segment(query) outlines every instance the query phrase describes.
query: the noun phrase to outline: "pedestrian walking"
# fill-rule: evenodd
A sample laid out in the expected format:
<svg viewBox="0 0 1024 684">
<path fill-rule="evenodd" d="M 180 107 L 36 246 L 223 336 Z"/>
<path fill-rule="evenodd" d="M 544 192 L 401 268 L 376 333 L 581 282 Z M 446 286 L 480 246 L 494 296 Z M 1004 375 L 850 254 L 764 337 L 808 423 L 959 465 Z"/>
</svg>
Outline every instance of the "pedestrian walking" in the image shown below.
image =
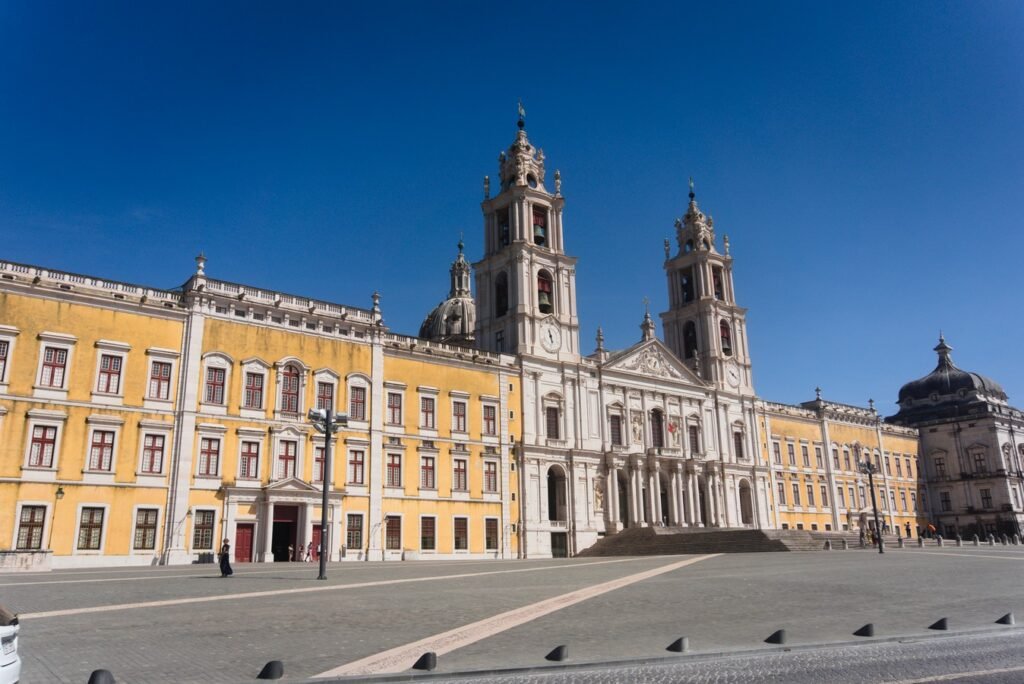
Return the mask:
<svg viewBox="0 0 1024 684">
<path fill-rule="evenodd" d="M 313 542 L 309 541 L 306 549 L 305 558 L 305 562 L 312 562 L 313 548 Z"/>
<path fill-rule="evenodd" d="M 233 575 L 233 571 L 230 564 L 230 546 L 229 539 L 225 538 L 219 553 L 219 562 L 221 573 L 221 577 L 229 577 Z"/>
<path fill-rule="evenodd" d="M 905 525 L 906 532 L 906 536 L 909 540 L 911 537 L 911 526 L 909 522 L 908 521 Z"/>
<path fill-rule="evenodd" d="M 295 560 L 294 550 L 294 546 L 290 544 L 289 544 L 287 548 L 288 556 L 288 561 L 290 562 Z"/>
</svg>

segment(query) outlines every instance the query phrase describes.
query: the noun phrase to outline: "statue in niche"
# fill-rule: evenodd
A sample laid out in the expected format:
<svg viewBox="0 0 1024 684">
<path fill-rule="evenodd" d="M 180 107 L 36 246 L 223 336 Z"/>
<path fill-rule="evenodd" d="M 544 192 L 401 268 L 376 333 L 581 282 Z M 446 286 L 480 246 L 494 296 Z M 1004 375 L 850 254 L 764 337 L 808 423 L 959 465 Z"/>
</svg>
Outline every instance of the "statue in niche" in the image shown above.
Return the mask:
<svg viewBox="0 0 1024 684">
<path fill-rule="evenodd" d="M 634 442 L 643 444 L 643 433 L 642 416 L 638 413 L 634 412 L 631 419 L 632 425 L 632 430 Z"/>
<path fill-rule="evenodd" d="M 673 447 L 680 447 L 682 442 L 682 438 L 680 424 L 678 419 L 674 418 L 669 421 L 668 429 Z"/>
<path fill-rule="evenodd" d="M 595 510 L 604 510 L 604 491 L 603 487 L 599 484 L 595 487 L 594 494 Z"/>
</svg>

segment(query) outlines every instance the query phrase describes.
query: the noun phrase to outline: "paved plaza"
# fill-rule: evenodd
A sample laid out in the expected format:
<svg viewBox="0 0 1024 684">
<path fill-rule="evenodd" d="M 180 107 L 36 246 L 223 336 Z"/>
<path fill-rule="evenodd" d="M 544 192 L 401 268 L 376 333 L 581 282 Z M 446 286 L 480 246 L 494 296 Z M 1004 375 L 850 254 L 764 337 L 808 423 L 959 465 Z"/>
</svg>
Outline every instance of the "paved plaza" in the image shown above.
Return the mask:
<svg viewBox="0 0 1024 684">
<path fill-rule="evenodd" d="M 679 636 L 689 637 L 690 654 L 665 663 L 685 664 L 698 681 L 755 681 L 751 673 L 781 654 L 762 640 L 777 629 L 786 629 L 793 660 L 812 658 L 806 646 L 855 642 L 852 632 L 871 621 L 877 634 L 860 647 L 844 646 L 831 651 L 864 659 L 868 648 L 886 650 L 892 662 L 913 662 L 914 653 L 953 652 L 952 642 L 926 628 L 946 616 L 951 630 L 991 641 L 990 650 L 1021 650 L 1024 630 L 992 624 L 1009 611 L 1024 618 L 1024 548 L 960 547 L 890 550 L 883 556 L 866 551 L 523 561 L 349 563 L 329 566 L 327 582 L 317 581 L 313 564 L 239 565 L 232 579 L 221 579 L 213 566 L 100 569 L 0 575 L 0 601 L 21 613 L 24 682 L 84 682 L 95 668 L 111 669 L 120 682 L 251 682 L 265 661 L 282 659 L 289 682 L 321 675 L 355 678 L 408 671 L 418 652 L 437 651 L 439 673 L 547 666 L 544 656 L 558 644 L 568 644 L 571 664 L 672 657 L 664 648 Z M 993 681 L 1020 681 L 1024 671 L 993 665 Z M 670 681 L 674 676 L 626 668 L 619 677 Z M 984 663 L 964 661 L 964 668 L 946 664 L 947 671 L 982 671 Z M 587 680 L 591 675 L 552 672 L 555 681 Z M 710 668 L 706 655 L 739 654 Z M 910 681 L 906 670 L 888 679 L 852 679 L 847 681 Z M 543 674 L 523 674 L 495 681 L 533 681 Z M 988 652 L 975 646 L 962 647 L 965 653 Z"/>
</svg>

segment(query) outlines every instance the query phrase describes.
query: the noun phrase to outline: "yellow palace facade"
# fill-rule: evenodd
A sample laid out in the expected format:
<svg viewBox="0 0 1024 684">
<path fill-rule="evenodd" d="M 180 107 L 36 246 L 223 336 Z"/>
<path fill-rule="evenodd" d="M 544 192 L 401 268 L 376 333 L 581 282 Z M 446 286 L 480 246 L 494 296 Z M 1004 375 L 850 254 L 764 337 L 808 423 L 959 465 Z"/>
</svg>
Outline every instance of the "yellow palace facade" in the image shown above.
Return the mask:
<svg viewBox="0 0 1024 684">
<path fill-rule="evenodd" d="M 178 290 L 161 290 L 0 261 L 0 546 L 23 552 L 23 559 L 52 549 L 52 567 L 211 561 L 225 538 L 237 562 L 301 559 L 323 545 L 332 560 L 420 558 L 515 558 L 520 540 L 514 444 L 519 431 L 520 384 L 514 357 L 389 333 L 383 324 L 377 296 L 371 308 L 355 308 L 207 278 L 202 257 L 193 276 Z M 328 531 L 320 531 L 325 439 L 305 418 L 309 408 L 329 408 L 350 418 L 330 442 Z"/>
</svg>

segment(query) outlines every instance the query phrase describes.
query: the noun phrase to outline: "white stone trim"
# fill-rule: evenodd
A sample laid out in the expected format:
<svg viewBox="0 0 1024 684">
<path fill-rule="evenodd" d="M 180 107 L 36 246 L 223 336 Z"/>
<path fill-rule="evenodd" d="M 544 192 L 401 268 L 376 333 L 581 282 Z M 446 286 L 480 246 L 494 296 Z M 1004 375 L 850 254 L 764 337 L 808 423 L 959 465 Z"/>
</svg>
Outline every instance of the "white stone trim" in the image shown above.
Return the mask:
<svg viewBox="0 0 1024 684">
<path fill-rule="evenodd" d="M 227 411 L 230 400 L 230 394 L 231 378 L 234 361 L 228 354 L 218 351 L 213 351 L 202 354 L 199 381 L 200 385 L 197 399 L 200 412 L 215 415 L 227 415 Z M 223 369 L 225 372 L 223 394 L 223 403 L 219 404 L 206 402 L 207 373 L 209 368 Z"/>
<path fill-rule="evenodd" d="M 10 370 L 14 357 L 17 339 L 20 333 L 19 329 L 13 326 L 4 325 L 0 325 L 0 340 L 8 343 L 6 362 L 3 369 L 0 373 L 0 394 L 7 394 L 9 390 L 9 384 Z"/>
<path fill-rule="evenodd" d="M 33 388 L 33 397 L 40 399 L 47 399 L 66 400 L 68 396 L 68 389 L 70 385 L 70 376 L 74 360 L 74 349 L 77 342 L 77 337 L 67 334 L 43 331 L 36 335 L 39 341 L 37 366 Z M 67 354 L 64 369 L 63 381 L 61 387 L 44 386 L 41 381 L 46 347 L 66 350 Z"/>
<path fill-rule="evenodd" d="M 161 551 L 164 508 L 162 504 L 135 504 L 132 508 L 132 518 L 130 534 L 128 541 L 128 554 L 131 556 L 149 556 L 155 559 L 159 558 Z M 157 515 L 154 544 L 154 549 L 137 549 L 134 547 L 137 525 L 137 514 L 139 509 L 156 509 Z"/>
<path fill-rule="evenodd" d="M 45 509 L 44 518 L 44 522 L 40 544 L 40 550 L 49 550 L 50 546 L 50 534 L 53 522 L 54 509 L 55 501 L 33 500 L 18 500 L 16 504 L 13 529 L 11 540 L 9 548 L 13 550 L 17 548 L 18 535 L 20 530 L 22 508 L 26 506 L 43 506 Z"/>
<path fill-rule="evenodd" d="M 240 393 L 239 398 L 240 415 L 242 418 L 259 419 L 266 419 L 267 397 L 270 388 L 269 379 L 270 364 L 258 357 L 251 357 L 241 361 L 241 380 L 239 388 Z M 248 374 L 254 374 L 262 376 L 263 380 L 260 407 L 247 407 L 245 403 L 246 383 Z"/>
<path fill-rule="evenodd" d="M 101 556 L 105 555 L 105 551 L 108 533 L 110 517 L 110 504 L 104 503 L 94 503 L 82 502 L 77 505 L 75 523 L 74 534 L 71 546 L 72 556 Z M 99 550 L 82 550 L 78 548 L 78 543 L 80 532 L 82 519 L 82 512 L 85 508 L 99 508 L 104 510 L 101 533 Z"/>
</svg>

